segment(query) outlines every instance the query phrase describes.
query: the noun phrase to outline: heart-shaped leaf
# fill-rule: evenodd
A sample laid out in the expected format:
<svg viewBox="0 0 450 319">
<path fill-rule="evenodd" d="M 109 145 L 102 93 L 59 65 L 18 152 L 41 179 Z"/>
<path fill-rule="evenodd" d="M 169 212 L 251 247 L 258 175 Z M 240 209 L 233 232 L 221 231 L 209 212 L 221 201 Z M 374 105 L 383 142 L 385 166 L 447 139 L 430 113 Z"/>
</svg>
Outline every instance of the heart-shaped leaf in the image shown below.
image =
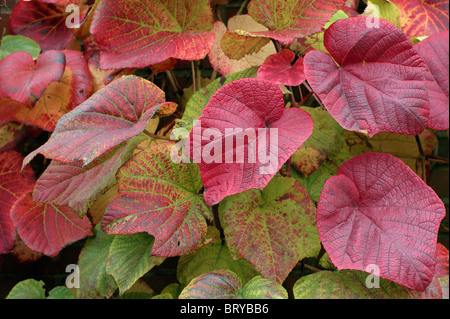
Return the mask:
<svg viewBox="0 0 450 319">
<path fill-rule="evenodd" d="M 210 99 L 198 121 L 194 126 L 189 137 L 192 142 L 191 158 L 199 164 L 205 189 L 204 195 L 206 203 L 210 206 L 218 203 L 227 196 L 239 193 L 252 188 L 263 189 L 287 160 L 302 144 L 311 135 L 313 128 L 311 117 L 307 112 L 297 108 L 284 109 L 284 103 L 283 94 L 278 85 L 261 80 L 248 78 L 232 82 L 219 89 Z M 243 142 L 246 134 L 247 142 Z M 215 155 L 210 155 L 212 149 Z M 213 133 L 214 141 L 210 137 Z M 236 135 L 236 143 L 233 141 Z"/>
<path fill-rule="evenodd" d="M 449 31 L 444 31 L 433 35 L 418 43 L 414 46 L 425 61 L 430 71 L 427 75 L 431 74 L 428 79 L 429 81 L 427 87 L 430 100 L 430 114 L 427 126 L 436 130 L 447 130 L 449 127 Z"/>
<path fill-rule="evenodd" d="M 248 12 L 256 21 L 266 26 L 270 31 L 254 33 L 265 36 L 287 44 L 292 42 L 295 38 L 299 38 L 320 31 L 324 24 L 329 21 L 333 15 L 346 2 L 343 0 L 290 0 L 286 1 L 262 0 L 252 0 L 248 6 Z"/>
<path fill-rule="evenodd" d="M 209 31 L 213 28 L 212 12 L 208 0 L 191 0 L 173 1 L 145 0 L 137 2 L 110 0 L 105 0 L 100 2 L 95 12 L 91 27 L 91 31 L 102 52 L 99 65 L 104 69 L 132 67 L 142 68 L 162 62 L 171 57 L 182 60 L 199 60 L 205 57 L 214 42 L 214 33 Z"/>
<path fill-rule="evenodd" d="M 21 238 L 27 246 L 33 250 L 40 252 L 48 256 L 55 256 L 60 252 L 63 247 L 88 236 L 92 235 L 92 226 L 86 215 L 82 219 L 76 215 L 71 208 L 43 203 L 38 203 L 33 201 L 31 192 L 20 197 L 15 203 L 11 209 L 11 218 Z"/>
<path fill-rule="evenodd" d="M 21 51 L 13 53 L 9 55 L 0 61 L 0 77 L 2 80 L 0 83 L 0 96 L 10 98 L 31 108 L 34 106 L 50 83 L 55 82 L 60 80 L 64 72 L 66 63 L 65 55 L 59 51 L 52 50 L 42 53 L 35 62 L 32 56 L 27 52 Z"/>
<path fill-rule="evenodd" d="M 421 0 L 392 0 L 391 2 L 395 4 L 400 11 L 401 15 L 401 21 L 403 25 L 402 29 L 408 37 L 412 38 L 415 37 L 428 36 L 441 31 L 449 30 L 449 1 Z"/>
<path fill-rule="evenodd" d="M 245 258 L 265 277 L 282 284 L 297 262 L 303 258 L 315 256 L 319 253 L 320 244 L 315 223 L 315 207 L 305 189 L 293 178 L 275 176 L 263 191 L 257 190 L 251 190 L 225 198 L 220 204 L 219 209 L 220 218 L 228 245 L 233 256 Z"/>
<path fill-rule="evenodd" d="M 445 208 L 442 202 L 432 189 L 428 186 L 402 161 L 389 154 L 377 153 L 369 153 L 352 158 L 339 168 L 338 175 L 332 177 L 325 183 L 317 209 L 317 225 L 322 243 L 333 263 L 339 269 L 352 269 L 365 271 L 371 264 L 379 266 L 379 276 L 415 290 L 423 291 L 430 283 L 434 274 L 437 234 L 440 223 L 445 214 Z"/>
<path fill-rule="evenodd" d="M 20 172 L 20 167 L 23 160 L 23 156 L 15 151 L 9 150 L 0 153 L 0 255 L 8 253 L 13 248 L 15 236 L 15 229 L 10 216 L 10 212 L 13 205 L 22 195 L 31 191 L 35 183 L 34 173 L 30 166 L 26 166 L 22 174 Z"/>
<path fill-rule="evenodd" d="M 117 175 L 119 186 L 119 197 L 112 202 L 105 213 L 102 222 L 102 230 L 109 234 L 122 235 L 146 232 L 155 237 L 152 254 L 156 256 L 167 257 L 176 256 L 188 253 L 196 249 L 202 244 L 202 240 L 206 234 L 207 226 L 205 218 L 211 219 L 211 212 L 204 202 L 203 197 L 199 192 L 202 187 L 200 173 L 197 165 L 181 163 L 177 164 L 172 161 L 170 154 L 174 143 L 166 143 L 162 144 L 156 144 L 139 153 L 125 164 L 119 171 Z"/>
<path fill-rule="evenodd" d="M 12 34 L 19 34 L 30 38 L 36 41 L 41 46 L 42 51 L 53 50 L 61 50 L 65 48 L 73 38 L 72 30 L 66 26 L 66 21 L 68 15 L 63 7 L 53 4 L 44 3 L 37 1 L 30 1 L 21 0 L 13 7 L 8 24 L 8 28 Z"/>
<path fill-rule="evenodd" d="M 164 108 L 174 110 L 176 106 L 174 103 L 165 103 L 165 94 L 153 83 L 137 76 L 125 76 L 113 82 L 96 93 L 78 107 L 65 115 L 59 120 L 54 132 L 48 142 L 27 156 L 24 163 L 28 163 L 33 157 L 40 153 L 47 157 L 64 163 L 81 162 L 86 166 L 102 155 L 131 138 L 143 132 L 148 122 L 157 111 Z"/>
<path fill-rule="evenodd" d="M 324 33 L 324 45 L 333 58 L 320 51 L 312 51 L 307 53 L 304 60 L 306 78 L 327 109 L 340 125 L 348 130 L 363 132 L 371 136 L 379 132 L 389 132 L 414 135 L 419 134 L 425 129 L 429 114 L 429 102 L 425 74 L 429 72 L 423 60 L 403 32 L 385 20 L 379 19 L 380 28 L 369 28 L 366 24 L 366 17 L 357 17 L 335 21 Z"/>
<path fill-rule="evenodd" d="M 277 84 L 281 84 L 291 86 L 297 86 L 305 81 L 303 62 L 303 57 L 300 57 L 292 66 L 291 64 L 295 58 L 295 53 L 287 48 L 277 53 L 268 57 L 258 70 L 258 78 L 264 80 Z"/>
</svg>

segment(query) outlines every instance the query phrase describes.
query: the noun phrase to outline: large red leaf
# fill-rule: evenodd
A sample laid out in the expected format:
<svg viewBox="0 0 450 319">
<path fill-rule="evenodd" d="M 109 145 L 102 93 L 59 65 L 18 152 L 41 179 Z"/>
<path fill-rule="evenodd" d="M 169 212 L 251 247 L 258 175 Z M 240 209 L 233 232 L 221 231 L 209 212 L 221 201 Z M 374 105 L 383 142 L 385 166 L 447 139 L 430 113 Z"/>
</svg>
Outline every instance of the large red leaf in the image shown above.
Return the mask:
<svg viewBox="0 0 450 319">
<path fill-rule="evenodd" d="M 162 144 L 156 144 L 139 153 L 125 164 L 119 171 L 117 175 L 119 186 L 119 197 L 112 202 L 105 213 L 101 224 L 102 230 L 109 234 L 124 235 L 145 232 L 156 237 L 151 253 L 156 256 L 167 257 L 182 255 L 191 252 L 203 244 L 202 240 L 206 236 L 207 226 L 205 218 L 212 219 L 210 210 L 206 205 L 200 192 L 202 186 L 200 173 L 197 165 L 185 163 L 175 164 L 171 158 L 171 150 L 175 143 L 166 143 Z"/>
<path fill-rule="evenodd" d="M 11 218 L 16 229 L 19 235 L 26 245 L 26 246 L 35 251 L 40 252 L 48 256 L 55 256 L 67 245 L 86 237 L 92 235 L 92 226 L 87 216 L 81 218 L 76 215 L 71 208 L 50 204 L 33 202 L 32 193 L 30 192 L 21 196 L 15 203 L 11 210 Z"/>
<path fill-rule="evenodd" d="M 295 58 L 295 53 L 287 48 L 277 53 L 268 57 L 258 70 L 258 78 L 264 80 L 277 84 L 281 84 L 291 86 L 297 86 L 305 81 L 303 62 L 303 57 L 300 57 L 292 66 L 291 63 Z"/>
<path fill-rule="evenodd" d="M 206 203 L 210 205 L 217 204 L 226 196 L 239 193 L 249 189 L 263 189 L 282 166 L 312 133 L 313 127 L 311 116 L 306 112 L 297 108 L 284 108 L 283 94 L 278 85 L 257 79 L 246 78 L 229 83 L 216 92 L 205 107 L 202 114 L 190 133 L 190 141 L 193 141 L 191 158 L 199 164 L 205 189 L 204 195 Z M 247 131 L 254 133 L 254 138 L 240 146 L 236 146 L 233 138 Z M 209 152 L 205 151 L 205 146 L 221 150 L 222 154 L 215 154 L 212 162 L 208 163 L 204 155 Z M 220 135 L 211 142 L 209 134 L 211 130 Z M 266 155 L 270 151 L 270 158 L 264 159 L 261 155 Z M 252 148 L 256 156 L 248 156 Z M 232 144 L 227 146 L 230 135 Z M 225 130 L 234 130 L 231 134 Z M 273 158 L 276 150 L 278 156 Z M 259 131 L 270 127 L 269 130 Z M 201 159 L 196 155 L 201 154 Z"/>
<path fill-rule="evenodd" d="M 48 142 L 27 156 L 24 163 L 28 162 L 36 155 L 40 153 L 47 157 L 64 163 L 81 162 L 86 165 L 115 147 L 142 132 L 153 115 L 159 110 L 166 107 L 174 109 L 177 105 L 169 102 L 165 104 L 165 94 L 153 83 L 137 76 L 124 76 L 98 91 L 86 101 L 64 116 L 59 120 L 54 132 Z"/>
<path fill-rule="evenodd" d="M 392 0 L 393 3 L 400 9 L 402 22 L 403 25 L 402 29 L 408 37 L 414 37 L 429 36 L 435 33 L 449 29 L 449 4 L 448 0 Z"/>
<path fill-rule="evenodd" d="M 13 99 L 25 105 L 30 107 L 34 106 L 37 101 L 41 96 L 44 91 L 51 82 L 59 81 L 64 73 L 66 63 L 65 54 L 59 51 L 52 50 L 42 53 L 35 62 L 32 57 L 28 52 L 20 51 L 13 53 L 9 55 L 0 61 L 0 77 L 2 80 L 0 83 L 0 96 Z"/>
<path fill-rule="evenodd" d="M 415 48 L 424 59 L 430 71 L 429 81 L 427 87 L 430 100 L 430 114 L 427 126 L 436 130 L 447 130 L 449 127 L 449 31 L 445 31 L 433 35 L 415 45 Z"/>
<path fill-rule="evenodd" d="M 339 269 L 352 269 L 366 271 L 368 266 L 372 264 L 379 267 L 379 276 L 415 290 L 422 291 L 431 283 L 435 267 L 437 235 L 440 223 L 445 214 L 445 206 L 432 189 L 428 186 L 403 162 L 392 155 L 380 153 L 368 153 L 352 158 L 340 167 L 337 175 L 328 179 L 322 191 L 317 210 L 317 222 L 320 238 L 334 265 Z"/>
<path fill-rule="evenodd" d="M 380 132 L 388 132 L 414 135 L 418 135 L 425 129 L 429 114 L 429 100 L 426 85 L 426 73 L 429 72 L 424 61 L 414 49 L 412 45 L 403 32 L 387 21 L 380 18 L 380 28 L 368 28 L 366 24 L 366 17 L 357 17 L 335 21 L 324 33 L 324 45 L 333 58 L 321 51 L 309 51 L 304 59 L 305 72 L 306 78 L 329 112 L 344 129 L 362 132 L 372 136 Z"/>
<path fill-rule="evenodd" d="M 198 60 L 204 58 L 209 51 L 214 41 L 215 35 L 210 31 L 213 27 L 212 13 L 208 0 L 182 0 L 178 1 L 156 0 L 130 1 L 120 0 L 104 0 L 97 6 L 90 30 L 102 51 L 99 65 L 104 69 L 134 67 L 140 68 L 159 63 L 171 58 L 186 60 Z"/>
<path fill-rule="evenodd" d="M 14 151 L 11 150 L 0 153 L 0 255 L 8 253 L 13 247 L 16 234 L 10 216 L 10 212 L 11 208 L 20 196 L 32 190 L 35 182 L 33 170 L 28 165 L 24 170 L 22 175 L 20 171 L 23 159 L 22 155 Z"/>
<path fill-rule="evenodd" d="M 66 20 L 69 14 L 65 12 L 64 8 L 54 4 L 44 3 L 37 1 L 30 1 L 20 0 L 13 8 L 8 25 L 9 29 L 12 34 L 19 34 L 30 38 L 36 41 L 41 47 L 43 51 L 55 49 L 60 51 L 66 47 L 73 37 L 72 30 L 66 26 Z"/>
<path fill-rule="evenodd" d="M 283 1 L 273 0 L 252 0 L 248 6 L 248 12 L 255 20 L 269 28 L 269 31 L 257 32 L 252 33 L 255 35 L 264 35 L 284 43 L 290 43 L 296 38 L 300 38 L 320 31 L 324 24 L 329 21 L 333 15 L 340 7 L 344 5 L 345 0 L 287 0 Z"/>
</svg>

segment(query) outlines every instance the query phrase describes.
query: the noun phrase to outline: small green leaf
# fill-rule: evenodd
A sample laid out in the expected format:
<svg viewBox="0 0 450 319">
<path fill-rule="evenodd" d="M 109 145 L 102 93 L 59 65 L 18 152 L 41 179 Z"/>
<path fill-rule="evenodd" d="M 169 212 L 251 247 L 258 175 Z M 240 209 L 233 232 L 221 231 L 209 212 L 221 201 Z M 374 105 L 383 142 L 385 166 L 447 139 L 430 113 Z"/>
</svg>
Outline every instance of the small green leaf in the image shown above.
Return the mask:
<svg viewBox="0 0 450 319">
<path fill-rule="evenodd" d="M 1 60 L 8 55 L 12 53 L 20 51 L 24 51 L 30 53 L 34 60 L 36 60 L 40 53 L 41 49 L 38 43 L 31 39 L 27 37 L 20 35 L 7 35 L 2 38 L 0 45 L 0 60 Z"/>
<path fill-rule="evenodd" d="M 122 294 L 132 286 L 137 280 L 154 267 L 162 263 L 166 259 L 164 258 L 152 256 L 151 252 L 155 238 L 145 233 L 139 233 L 131 235 L 121 235 L 115 236 L 110 247 L 108 261 L 107 259 L 106 270 L 108 274 L 112 275 L 115 279 L 119 288 L 120 294 Z"/>
<path fill-rule="evenodd" d="M 106 269 L 110 248 L 114 240 L 114 236 L 110 236 L 102 232 L 98 224 L 94 229 L 95 236 L 87 240 L 79 255 L 78 265 L 80 269 L 80 287 L 78 295 L 78 298 L 83 299 L 89 299 L 110 298 L 117 288 L 117 285 L 113 276 L 107 273 Z"/>
<path fill-rule="evenodd" d="M 45 294 L 44 283 L 43 281 L 39 281 L 32 279 L 28 279 L 23 281 L 22 281 L 15 285 L 9 293 L 6 299 L 46 299 Z"/>
</svg>

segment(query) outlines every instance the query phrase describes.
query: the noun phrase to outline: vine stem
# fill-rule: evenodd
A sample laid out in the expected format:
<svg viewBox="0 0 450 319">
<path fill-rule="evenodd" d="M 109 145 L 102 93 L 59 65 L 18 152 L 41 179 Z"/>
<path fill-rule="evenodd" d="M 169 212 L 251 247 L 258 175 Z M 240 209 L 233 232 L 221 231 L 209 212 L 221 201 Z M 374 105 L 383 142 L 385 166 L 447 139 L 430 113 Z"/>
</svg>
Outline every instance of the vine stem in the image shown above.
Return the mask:
<svg viewBox="0 0 450 319">
<path fill-rule="evenodd" d="M 426 167 L 426 156 L 423 149 L 422 144 L 418 135 L 415 135 L 415 139 L 420 153 L 420 157 L 422 165 L 422 177 L 423 181 L 427 184 Z"/>
<path fill-rule="evenodd" d="M 156 139 L 170 140 L 170 137 L 157 135 L 151 133 L 146 129 L 144 129 L 143 133 L 150 137 Z"/>
<path fill-rule="evenodd" d="M 196 76 L 195 72 L 195 68 L 194 61 L 191 61 L 191 67 L 193 82 L 193 93 L 196 93 L 197 89 Z"/>
<path fill-rule="evenodd" d="M 308 269 L 313 270 L 315 272 L 320 272 L 321 270 L 315 267 L 311 266 L 307 264 L 303 264 L 304 267 Z"/>
</svg>

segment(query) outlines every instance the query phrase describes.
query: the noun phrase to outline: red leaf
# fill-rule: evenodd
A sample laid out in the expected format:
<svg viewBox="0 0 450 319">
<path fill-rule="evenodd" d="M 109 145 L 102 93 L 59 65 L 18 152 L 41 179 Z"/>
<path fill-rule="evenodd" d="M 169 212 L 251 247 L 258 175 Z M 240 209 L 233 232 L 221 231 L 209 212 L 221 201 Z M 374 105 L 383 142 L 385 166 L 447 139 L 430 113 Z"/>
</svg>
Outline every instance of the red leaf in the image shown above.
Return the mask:
<svg viewBox="0 0 450 319">
<path fill-rule="evenodd" d="M 72 30 L 66 27 L 66 19 L 68 16 L 64 8 L 53 4 L 49 4 L 36 1 L 27 1 L 21 0 L 13 7 L 8 25 L 11 34 L 19 34 L 30 38 L 36 41 L 41 47 L 42 51 L 53 50 L 61 50 L 66 47 L 73 37 Z"/>
<path fill-rule="evenodd" d="M 8 253 L 13 247 L 16 234 L 10 216 L 10 210 L 13 205 L 20 196 L 32 190 L 35 182 L 33 170 L 28 165 L 24 170 L 22 176 L 21 171 L 21 167 L 23 159 L 22 155 L 14 151 L 11 150 L 0 153 L 0 255 Z"/>
<path fill-rule="evenodd" d="M 433 35 L 418 43 L 414 46 L 425 61 L 431 73 L 427 73 L 427 75 L 431 74 L 431 75 L 427 84 L 428 93 L 430 98 L 430 114 L 427 126 L 436 130 L 447 130 L 449 127 L 449 31 L 445 31 Z"/>
<path fill-rule="evenodd" d="M 84 56 L 81 52 L 70 50 L 62 50 L 66 58 L 66 67 L 63 75 L 61 79 L 61 82 L 71 87 L 72 95 L 72 100 L 69 106 L 70 109 L 74 109 L 74 108 L 82 103 L 88 98 L 90 93 L 92 89 L 92 85 L 91 74 L 89 70 L 87 62 Z"/>
<path fill-rule="evenodd" d="M 212 12 L 208 0 L 161 1 L 157 0 L 129 1 L 119 0 L 103 0 L 98 6 L 95 12 L 90 31 L 103 51 L 100 60 L 100 67 L 104 69 L 133 67 L 142 68 L 162 62 L 170 58 L 185 60 L 199 60 L 205 57 L 213 44 L 215 35 L 210 31 L 213 26 Z"/>
<path fill-rule="evenodd" d="M 314 51 L 308 52 L 304 59 L 305 72 L 306 78 L 329 112 L 342 127 L 348 130 L 362 132 L 372 136 L 380 132 L 388 132 L 414 135 L 418 135 L 425 129 L 429 114 L 429 101 L 425 75 L 428 71 L 425 63 L 418 53 L 413 49 L 412 45 L 403 32 L 384 19 L 380 19 L 380 28 L 367 28 L 365 16 L 335 21 L 324 33 L 324 45 L 333 58 L 320 51 Z"/>
<path fill-rule="evenodd" d="M 47 157 L 64 163 L 81 162 L 86 165 L 115 147 L 142 132 L 147 125 L 149 119 L 161 108 L 167 105 L 173 109 L 176 105 L 170 102 L 165 103 L 165 94 L 153 83 L 137 76 L 123 76 L 97 92 L 86 101 L 60 119 L 49 141 L 26 157 L 24 163 L 28 163 L 33 157 L 40 153 Z"/>
<path fill-rule="evenodd" d="M 85 2 L 85 0 L 37 0 L 37 1 L 45 3 L 55 4 L 60 6 L 65 7 L 70 4 L 77 4 L 77 5 L 81 4 Z"/>
<path fill-rule="evenodd" d="M 92 226 L 87 216 L 80 218 L 75 214 L 71 208 L 42 203 L 37 203 L 33 201 L 31 192 L 20 197 L 11 209 L 11 218 L 16 229 L 19 235 L 26 245 L 26 246 L 35 251 L 40 252 L 48 256 L 55 256 L 60 252 L 63 247 L 88 236 L 92 235 Z"/>
<path fill-rule="evenodd" d="M 403 25 L 402 29 L 408 37 L 414 37 L 429 36 L 435 33 L 449 29 L 449 4 L 448 0 L 441 1 L 433 0 L 392 0 L 392 2 L 400 9 Z"/>
<path fill-rule="evenodd" d="M 346 2 L 343 0 L 297 0 L 281 1 L 259 0 L 252 0 L 248 6 L 248 12 L 255 20 L 269 28 L 269 31 L 253 32 L 254 35 L 262 35 L 279 41 L 286 44 L 291 43 L 294 39 L 303 37 L 320 31 L 324 24 L 329 21 L 333 15 Z"/>
<path fill-rule="evenodd" d="M 301 57 L 296 61 L 294 65 L 290 64 L 295 58 L 295 53 L 287 48 L 277 53 L 268 57 L 258 70 L 258 78 L 264 80 L 277 84 L 281 84 L 291 86 L 297 86 L 305 81 L 303 62 L 303 58 Z"/>
<path fill-rule="evenodd" d="M 52 50 L 42 53 L 35 62 L 30 54 L 24 51 L 20 51 L 10 54 L 0 61 L 0 77 L 2 80 L 0 83 L 0 96 L 13 99 L 29 107 L 34 106 L 37 101 L 41 96 L 44 91 L 51 82 L 59 81 L 63 74 L 66 63 L 65 55 L 61 52 Z"/>
<path fill-rule="evenodd" d="M 369 153 L 352 158 L 340 167 L 337 175 L 328 179 L 322 191 L 317 210 L 317 222 L 320 238 L 334 265 L 339 269 L 352 269 L 366 271 L 369 264 L 377 265 L 380 271 L 379 276 L 415 290 L 423 291 L 431 282 L 434 274 L 436 259 L 436 246 L 438 229 L 441 221 L 445 215 L 445 208 L 442 202 L 432 189 L 428 186 L 403 162 L 392 155 L 380 153 Z"/>
<path fill-rule="evenodd" d="M 297 108 L 284 109 L 283 93 L 278 86 L 269 82 L 248 78 L 232 82 L 219 89 L 211 98 L 190 134 L 190 139 L 193 143 L 191 158 L 199 164 L 205 189 L 204 195 L 206 203 L 210 206 L 219 202 L 226 196 L 239 193 L 249 189 L 263 189 L 281 167 L 312 133 L 313 127 L 311 116 L 306 112 Z M 237 148 L 234 142 L 231 149 L 226 149 L 227 140 L 225 130 L 232 129 L 236 131 L 230 136 L 239 135 L 238 130 L 244 130 L 248 129 L 255 134 L 252 141 L 249 137 L 248 142 Z M 206 145 L 214 146 L 214 154 L 216 148 L 222 150 L 222 155 L 209 164 L 204 156 L 199 160 L 196 155 L 200 151 L 204 154 Z M 220 138 L 216 139 L 209 145 L 212 141 L 202 139 L 209 128 L 220 134 Z M 266 160 L 261 157 L 270 150 L 271 154 L 270 158 Z M 253 158 L 247 155 L 252 148 L 256 152 Z M 244 156 L 242 163 L 238 162 L 237 157 Z M 279 155 L 273 159 L 273 151 L 277 151 Z M 264 129 L 271 128 L 259 134 L 258 129 Z M 232 154 L 232 161 L 227 159 Z"/>
</svg>

